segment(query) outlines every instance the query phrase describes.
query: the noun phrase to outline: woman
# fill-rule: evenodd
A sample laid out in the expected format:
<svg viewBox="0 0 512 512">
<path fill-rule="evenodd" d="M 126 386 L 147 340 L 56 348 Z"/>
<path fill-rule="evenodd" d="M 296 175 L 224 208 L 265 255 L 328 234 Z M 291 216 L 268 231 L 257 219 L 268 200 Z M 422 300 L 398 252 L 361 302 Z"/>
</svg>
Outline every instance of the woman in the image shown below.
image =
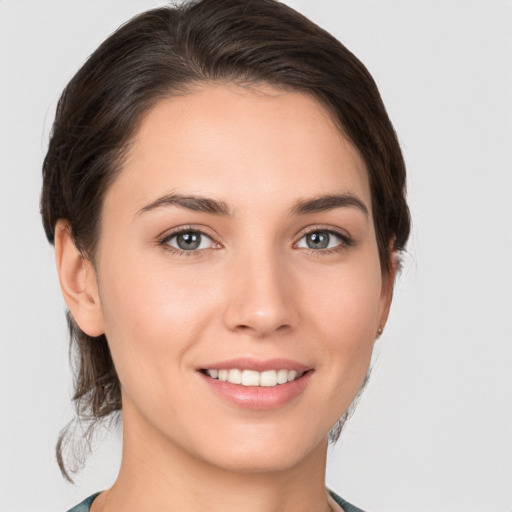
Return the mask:
<svg viewBox="0 0 512 512">
<path fill-rule="evenodd" d="M 324 488 L 327 439 L 336 440 L 352 402 L 365 382 L 373 346 L 386 324 L 398 260 L 409 235 L 409 218 L 405 195 L 405 170 L 400 148 L 374 82 L 362 64 L 334 38 L 291 9 L 272 0 L 205 0 L 178 7 L 155 9 L 132 19 L 104 42 L 69 83 L 60 100 L 43 172 L 42 215 L 48 239 L 55 244 L 57 268 L 79 361 L 75 397 L 78 418 L 97 421 L 123 410 L 123 456 L 118 478 L 111 488 L 87 499 L 73 511 L 146 510 L 309 510 L 359 510 Z M 58 444 L 59 464 L 67 476 L 62 451 L 66 430 Z"/>
</svg>

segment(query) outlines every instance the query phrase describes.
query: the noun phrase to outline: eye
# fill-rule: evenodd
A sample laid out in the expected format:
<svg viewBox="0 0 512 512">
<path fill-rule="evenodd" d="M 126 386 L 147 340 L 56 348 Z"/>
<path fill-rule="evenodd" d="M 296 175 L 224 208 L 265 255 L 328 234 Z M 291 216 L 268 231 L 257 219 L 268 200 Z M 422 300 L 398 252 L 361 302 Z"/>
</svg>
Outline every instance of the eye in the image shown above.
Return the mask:
<svg viewBox="0 0 512 512">
<path fill-rule="evenodd" d="M 185 251 L 193 251 L 207 249 L 214 246 L 213 240 L 208 236 L 200 231 L 186 230 L 187 231 L 182 231 L 176 234 L 172 234 L 164 239 L 162 243 L 166 244 L 178 250 Z"/>
<path fill-rule="evenodd" d="M 315 250 L 320 250 L 333 249 L 340 246 L 349 245 L 349 240 L 344 236 L 335 232 L 327 230 L 317 230 L 308 233 L 301 238 L 297 243 L 297 247 Z"/>
</svg>

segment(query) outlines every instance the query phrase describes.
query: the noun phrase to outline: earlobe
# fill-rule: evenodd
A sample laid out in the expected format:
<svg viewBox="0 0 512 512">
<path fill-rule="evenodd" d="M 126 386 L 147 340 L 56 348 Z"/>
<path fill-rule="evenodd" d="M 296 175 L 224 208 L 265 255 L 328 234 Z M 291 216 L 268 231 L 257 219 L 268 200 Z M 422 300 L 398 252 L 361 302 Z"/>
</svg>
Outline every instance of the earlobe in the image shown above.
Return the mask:
<svg viewBox="0 0 512 512">
<path fill-rule="evenodd" d="M 75 321 L 82 331 L 91 336 L 95 337 L 104 333 L 103 318 L 95 270 L 90 261 L 81 254 L 76 247 L 71 234 L 71 229 L 67 221 L 61 219 L 56 222 L 55 235 L 55 255 L 57 271 L 62 292 L 65 301 Z"/>
</svg>

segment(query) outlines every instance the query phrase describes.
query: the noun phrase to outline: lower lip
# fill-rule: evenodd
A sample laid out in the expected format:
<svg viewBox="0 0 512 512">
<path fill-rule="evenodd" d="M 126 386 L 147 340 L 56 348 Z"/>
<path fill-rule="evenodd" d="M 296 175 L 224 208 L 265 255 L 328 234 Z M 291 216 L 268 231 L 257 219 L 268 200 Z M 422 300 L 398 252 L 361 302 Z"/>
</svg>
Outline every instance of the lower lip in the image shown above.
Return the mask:
<svg viewBox="0 0 512 512">
<path fill-rule="evenodd" d="M 231 383 L 212 378 L 199 371 L 203 379 L 214 392 L 224 400 L 233 405 L 242 408 L 257 410 L 266 410 L 279 408 L 291 402 L 304 392 L 308 385 L 313 371 L 308 371 L 299 378 L 290 382 L 270 387 L 260 386 L 245 386 Z"/>
</svg>

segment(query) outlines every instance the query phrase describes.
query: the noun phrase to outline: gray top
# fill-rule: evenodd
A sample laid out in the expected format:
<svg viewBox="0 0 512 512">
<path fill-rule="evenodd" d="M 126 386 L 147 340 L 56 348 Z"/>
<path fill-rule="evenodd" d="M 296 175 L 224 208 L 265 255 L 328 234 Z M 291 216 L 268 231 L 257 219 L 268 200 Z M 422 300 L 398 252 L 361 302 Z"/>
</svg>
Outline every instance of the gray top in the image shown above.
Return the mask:
<svg viewBox="0 0 512 512">
<path fill-rule="evenodd" d="M 362 510 L 350 504 L 337 495 L 333 491 L 329 490 L 331 496 L 337 504 L 341 506 L 345 512 L 363 512 Z M 68 512 L 90 512 L 90 507 L 93 501 L 100 493 L 95 493 L 76 506 L 69 510 Z"/>
</svg>

